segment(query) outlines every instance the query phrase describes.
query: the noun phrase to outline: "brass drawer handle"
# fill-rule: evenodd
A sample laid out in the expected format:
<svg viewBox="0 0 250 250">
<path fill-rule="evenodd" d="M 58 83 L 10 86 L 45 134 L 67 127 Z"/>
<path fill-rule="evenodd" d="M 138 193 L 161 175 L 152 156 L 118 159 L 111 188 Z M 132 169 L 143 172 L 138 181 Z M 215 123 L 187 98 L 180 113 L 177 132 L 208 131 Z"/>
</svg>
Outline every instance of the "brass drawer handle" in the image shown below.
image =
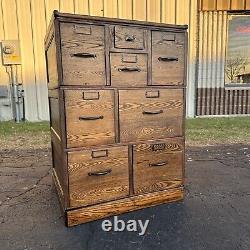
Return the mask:
<svg viewBox="0 0 250 250">
<path fill-rule="evenodd" d="M 118 68 L 118 71 L 122 72 L 120 71 L 125 72 L 140 72 L 141 70 L 140 69 L 135 67 L 136 68 L 130 67 L 125 67 L 123 68 Z"/>
<path fill-rule="evenodd" d="M 79 120 L 95 120 L 102 119 L 105 117 L 102 115 L 98 116 L 81 116 L 80 115 Z"/>
<path fill-rule="evenodd" d="M 178 61 L 178 58 L 176 57 L 159 57 L 158 60 L 161 61 L 171 62 L 172 61 Z"/>
<path fill-rule="evenodd" d="M 149 166 L 151 167 L 155 167 L 167 165 L 169 163 L 166 161 L 164 162 L 154 163 L 150 163 Z"/>
<path fill-rule="evenodd" d="M 79 53 L 77 53 L 71 54 L 71 56 L 83 58 L 94 58 L 97 56 L 94 54 L 81 52 Z"/>
<path fill-rule="evenodd" d="M 112 169 L 108 169 L 104 171 L 90 172 L 89 171 L 88 176 L 101 176 L 109 174 L 112 172 Z"/>
<path fill-rule="evenodd" d="M 149 115 L 154 115 L 163 113 L 163 110 L 158 110 L 156 111 L 143 111 L 142 114 Z"/>
<path fill-rule="evenodd" d="M 133 35 L 126 35 L 125 37 L 125 41 L 132 42 L 135 40 L 135 36 Z"/>
</svg>

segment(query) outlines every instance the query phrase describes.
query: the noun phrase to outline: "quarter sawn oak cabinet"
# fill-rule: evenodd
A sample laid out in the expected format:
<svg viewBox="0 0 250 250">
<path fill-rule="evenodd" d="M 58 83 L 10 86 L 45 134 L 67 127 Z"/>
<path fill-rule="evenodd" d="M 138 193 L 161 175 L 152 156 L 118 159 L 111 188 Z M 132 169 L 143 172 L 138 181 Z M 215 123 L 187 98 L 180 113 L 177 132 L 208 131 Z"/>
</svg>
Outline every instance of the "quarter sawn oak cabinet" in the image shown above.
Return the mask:
<svg viewBox="0 0 250 250">
<path fill-rule="evenodd" d="M 77 15 L 60 13 L 55 10 L 45 41 L 45 46 L 49 95 L 50 118 L 53 166 L 53 178 L 66 220 L 66 225 L 71 226 L 159 204 L 183 199 L 184 163 L 184 127 L 187 39 L 187 26 L 181 26 Z"/>
</svg>

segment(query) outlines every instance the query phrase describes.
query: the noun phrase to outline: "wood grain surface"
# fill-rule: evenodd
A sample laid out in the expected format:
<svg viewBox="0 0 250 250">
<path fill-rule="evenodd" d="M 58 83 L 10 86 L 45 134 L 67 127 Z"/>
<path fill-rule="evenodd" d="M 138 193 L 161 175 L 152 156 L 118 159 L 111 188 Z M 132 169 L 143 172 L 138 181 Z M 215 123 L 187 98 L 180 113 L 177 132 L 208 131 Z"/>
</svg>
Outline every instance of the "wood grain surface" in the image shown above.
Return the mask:
<svg viewBox="0 0 250 250">
<path fill-rule="evenodd" d="M 47 73 L 48 88 L 51 89 L 58 87 L 58 71 L 57 66 L 56 49 L 55 38 L 52 38 L 51 42 L 45 54 L 46 55 Z"/>
<path fill-rule="evenodd" d="M 133 148 L 133 169 L 134 191 L 135 194 L 141 194 L 146 193 L 178 187 L 178 186 L 182 185 L 183 173 L 183 139 L 172 138 L 172 139 L 164 140 L 156 143 L 152 142 L 134 145 Z"/>
<path fill-rule="evenodd" d="M 115 142 L 114 113 L 114 90 L 65 90 L 65 100 L 66 120 L 67 146 L 68 148 L 73 147 L 90 146 L 94 145 L 111 144 Z M 81 120 L 81 118 L 86 117 L 99 117 L 100 115 L 102 119 L 92 120 Z M 87 100 L 83 100 L 83 95 L 87 96 Z"/>
<path fill-rule="evenodd" d="M 115 87 L 124 86 L 122 87 L 137 86 L 146 86 L 147 84 L 147 54 L 142 54 L 120 53 L 110 53 L 111 75 L 111 86 Z"/>
<path fill-rule="evenodd" d="M 176 33 L 157 31 L 152 31 L 152 85 L 184 85 L 184 81 L 185 55 L 184 57 L 185 49 L 185 33 Z"/>
<path fill-rule="evenodd" d="M 120 147 L 97 148 L 92 150 L 87 150 L 71 152 L 68 153 L 69 188 L 70 198 L 70 207 L 84 206 L 121 198 L 129 195 L 129 179 L 128 156 L 128 146 L 122 146 Z"/>
<path fill-rule="evenodd" d="M 106 78 L 105 75 L 105 60 L 104 37 L 104 26 L 85 24 L 61 23 L 60 27 L 61 31 L 62 64 L 63 66 L 63 85 L 105 85 Z"/>
<path fill-rule="evenodd" d="M 147 89 L 119 90 L 119 108 L 120 130 L 120 142 L 134 142 L 140 140 L 146 140 L 166 138 L 167 137 L 182 136 L 183 132 L 182 130 L 183 118 L 183 89 L 164 89 Z M 158 92 L 159 97 L 156 97 Z"/>
<path fill-rule="evenodd" d="M 151 193 L 149 194 L 141 195 L 109 202 L 102 204 L 87 207 L 74 210 L 66 211 L 67 217 L 67 226 L 73 226 L 95 220 L 124 213 L 129 212 L 140 209 L 157 205 L 168 202 L 178 201 L 183 199 L 184 194 L 183 192 L 183 188 L 177 188 L 169 190 Z"/>
<path fill-rule="evenodd" d="M 132 27 L 122 26 L 115 26 L 114 29 L 114 46 L 115 48 L 128 49 L 136 49 L 141 50 L 145 48 L 146 38 L 145 39 L 144 34 L 146 32 L 144 29 Z"/>
</svg>

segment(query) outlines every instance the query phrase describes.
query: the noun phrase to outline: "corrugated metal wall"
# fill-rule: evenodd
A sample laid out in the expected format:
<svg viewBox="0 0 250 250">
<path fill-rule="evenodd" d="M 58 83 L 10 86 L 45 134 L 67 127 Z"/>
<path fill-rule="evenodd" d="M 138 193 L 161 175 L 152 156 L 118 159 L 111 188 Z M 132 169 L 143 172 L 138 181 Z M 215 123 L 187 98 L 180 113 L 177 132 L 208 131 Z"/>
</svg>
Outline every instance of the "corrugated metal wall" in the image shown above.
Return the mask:
<svg viewBox="0 0 250 250">
<path fill-rule="evenodd" d="M 44 120 L 48 120 L 48 106 L 45 67 L 44 52 L 43 42 L 48 24 L 53 10 L 56 9 L 62 12 L 66 12 L 99 16 L 124 18 L 129 19 L 179 24 L 188 24 L 190 28 L 189 31 L 189 53 L 188 86 L 187 90 L 188 96 L 188 112 L 189 116 L 194 116 L 194 110 L 195 88 L 194 89 L 196 50 L 197 0 L 0 0 L 0 40 L 4 40 L 19 39 L 20 41 L 22 60 L 22 66 L 18 68 L 18 81 L 23 82 L 25 94 L 26 118 L 31 121 Z M 9 80 L 4 67 L 0 65 L 0 85 L 9 85 Z M 5 110 L 5 114 L 1 115 L 8 118 L 10 112 Z"/>
<path fill-rule="evenodd" d="M 199 59 L 198 82 L 198 87 L 224 87 L 224 67 L 226 47 L 227 25 L 227 11 L 220 11 L 216 12 L 210 11 L 206 11 L 204 12 L 199 12 Z"/>
<path fill-rule="evenodd" d="M 223 115 L 250 114 L 250 91 L 246 89 L 238 87 L 234 89 L 231 87 L 225 88 L 224 79 L 224 72 L 227 41 L 227 30 L 228 16 L 227 11 L 199 11 L 199 41 L 198 48 L 199 46 L 198 67 L 198 81 L 196 113 L 198 116 L 205 115 Z"/>
</svg>

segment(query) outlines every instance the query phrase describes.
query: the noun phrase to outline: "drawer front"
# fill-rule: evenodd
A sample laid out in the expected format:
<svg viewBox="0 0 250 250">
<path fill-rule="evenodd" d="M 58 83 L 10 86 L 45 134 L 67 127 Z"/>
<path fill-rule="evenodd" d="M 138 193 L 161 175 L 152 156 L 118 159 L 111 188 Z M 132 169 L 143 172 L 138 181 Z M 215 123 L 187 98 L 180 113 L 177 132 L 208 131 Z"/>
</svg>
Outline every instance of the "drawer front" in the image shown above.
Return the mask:
<svg viewBox="0 0 250 250">
<path fill-rule="evenodd" d="M 80 151 L 70 152 L 68 154 L 69 187 L 70 207 L 85 206 L 103 202 L 125 197 L 129 195 L 129 181 L 128 158 L 128 149 L 125 145 L 121 147 L 112 147 L 97 149 Z"/>
<path fill-rule="evenodd" d="M 182 185 L 183 181 L 183 139 L 172 139 L 168 140 L 146 144 L 133 145 L 133 164 L 134 186 L 134 190 L 135 194 L 147 193 L 157 191 L 163 190 L 176 187 Z"/>
<path fill-rule="evenodd" d="M 64 90 L 65 100 L 66 122 L 67 144 L 67 148 L 74 147 L 79 147 L 83 146 L 85 147 L 95 145 L 110 144 L 115 142 L 114 115 L 114 90 Z"/>
<path fill-rule="evenodd" d="M 145 49 L 145 44 L 146 40 L 145 37 L 146 31 L 142 29 L 138 28 L 134 28 L 121 26 L 115 26 L 114 29 L 114 46 L 115 48 L 124 49 L 136 49 L 141 50 Z"/>
<path fill-rule="evenodd" d="M 183 120 L 183 89 L 144 89 L 142 90 L 136 89 L 130 90 L 119 90 L 119 96 L 120 140 L 122 142 L 132 142 L 140 140 L 160 139 L 162 138 L 178 136 L 182 136 L 183 132 L 182 126 Z"/>
<path fill-rule="evenodd" d="M 137 54 L 115 53 L 111 53 L 110 55 L 111 71 L 111 85 L 116 87 L 117 86 L 146 86 L 147 84 L 147 55 L 145 54 Z"/>
<path fill-rule="evenodd" d="M 176 33 L 166 32 L 152 31 L 152 85 L 184 85 L 184 79 L 185 55 L 184 57 L 185 50 L 184 46 L 185 40 L 185 33 Z"/>
<path fill-rule="evenodd" d="M 106 80 L 105 75 L 105 69 L 104 34 L 104 26 L 98 26 L 90 25 L 67 23 L 62 23 L 60 27 L 61 31 L 61 45 L 62 55 L 63 77 L 63 85 L 105 85 Z"/>
</svg>

